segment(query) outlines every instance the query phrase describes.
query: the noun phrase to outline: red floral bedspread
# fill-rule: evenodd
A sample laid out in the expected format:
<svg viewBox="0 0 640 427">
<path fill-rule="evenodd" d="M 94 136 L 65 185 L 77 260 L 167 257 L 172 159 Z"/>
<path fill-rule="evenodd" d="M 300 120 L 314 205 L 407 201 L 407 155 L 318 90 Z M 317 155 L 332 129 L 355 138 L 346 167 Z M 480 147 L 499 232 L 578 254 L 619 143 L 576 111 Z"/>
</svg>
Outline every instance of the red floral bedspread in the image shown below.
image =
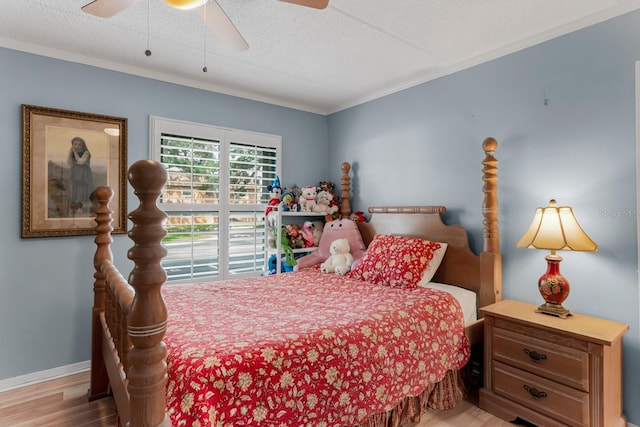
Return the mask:
<svg viewBox="0 0 640 427">
<path fill-rule="evenodd" d="M 297 272 L 266 277 L 202 284 L 164 285 L 163 292 L 169 312 L 169 326 L 165 339 L 168 349 L 168 409 L 173 426 L 239 426 L 258 425 L 281 426 L 341 426 L 358 424 L 372 415 L 390 410 L 404 397 L 417 395 L 431 383 L 439 382 L 448 370 L 459 370 L 468 360 L 470 349 L 464 331 L 463 318 L 459 304 L 449 294 L 431 289 L 406 290 L 383 287 L 320 272 L 316 267 Z"/>
</svg>

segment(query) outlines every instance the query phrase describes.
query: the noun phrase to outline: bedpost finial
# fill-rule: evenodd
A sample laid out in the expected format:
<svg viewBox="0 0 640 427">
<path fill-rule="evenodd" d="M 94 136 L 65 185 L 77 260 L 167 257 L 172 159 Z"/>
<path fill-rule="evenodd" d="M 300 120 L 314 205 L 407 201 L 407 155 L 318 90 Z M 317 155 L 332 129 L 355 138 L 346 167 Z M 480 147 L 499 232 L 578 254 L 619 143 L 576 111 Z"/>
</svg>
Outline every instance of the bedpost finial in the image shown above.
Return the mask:
<svg viewBox="0 0 640 427">
<path fill-rule="evenodd" d="M 492 137 L 487 137 L 483 142 L 483 150 L 490 153 L 495 151 L 497 148 L 498 144 L 497 140 Z"/>
<path fill-rule="evenodd" d="M 344 174 L 348 174 L 350 170 L 351 166 L 349 162 L 343 162 L 341 165 L 341 169 L 343 173 Z"/>
<path fill-rule="evenodd" d="M 98 201 L 96 202 L 105 201 L 107 205 L 112 198 L 114 194 L 113 190 L 107 186 L 99 186 L 91 193 L 90 197 L 91 201 Z"/>
<path fill-rule="evenodd" d="M 153 160 L 138 160 L 129 167 L 128 177 L 129 181 L 137 193 L 141 191 L 145 191 L 160 192 L 167 180 L 168 176 L 167 171 L 161 163 Z"/>
</svg>

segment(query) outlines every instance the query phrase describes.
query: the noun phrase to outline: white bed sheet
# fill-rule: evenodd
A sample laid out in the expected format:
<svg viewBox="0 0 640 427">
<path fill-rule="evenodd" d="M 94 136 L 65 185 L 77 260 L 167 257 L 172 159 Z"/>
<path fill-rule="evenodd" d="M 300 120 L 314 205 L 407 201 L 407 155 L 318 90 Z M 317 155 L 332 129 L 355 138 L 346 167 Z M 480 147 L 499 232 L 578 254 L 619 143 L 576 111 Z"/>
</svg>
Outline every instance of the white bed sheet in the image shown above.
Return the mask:
<svg viewBox="0 0 640 427">
<path fill-rule="evenodd" d="M 446 292 L 454 296 L 460 304 L 464 315 L 465 325 L 469 325 L 477 320 L 477 300 L 476 293 L 472 291 L 460 287 L 434 282 L 430 282 L 425 285 L 419 285 L 422 287 L 432 288 Z"/>
</svg>

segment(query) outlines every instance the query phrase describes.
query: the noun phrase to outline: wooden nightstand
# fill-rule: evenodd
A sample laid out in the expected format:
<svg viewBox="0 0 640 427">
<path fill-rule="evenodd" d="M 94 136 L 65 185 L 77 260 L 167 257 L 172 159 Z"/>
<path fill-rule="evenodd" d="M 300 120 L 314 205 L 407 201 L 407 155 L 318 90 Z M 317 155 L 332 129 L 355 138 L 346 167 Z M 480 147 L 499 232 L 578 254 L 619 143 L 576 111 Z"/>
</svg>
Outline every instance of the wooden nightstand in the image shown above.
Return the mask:
<svg viewBox="0 0 640 427">
<path fill-rule="evenodd" d="M 536 425 L 547 427 L 568 425 L 574 426 L 625 427 L 626 420 L 622 412 L 622 337 L 629 327 L 617 322 L 576 314 L 566 319 L 562 319 L 535 312 L 535 305 L 509 300 L 505 300 L 480 309 L 485 318 L 484 353 L 484 388 L 480 389 L 479 404 L 480 408 L 505 420 L 520 418 Z"/>
</svg>

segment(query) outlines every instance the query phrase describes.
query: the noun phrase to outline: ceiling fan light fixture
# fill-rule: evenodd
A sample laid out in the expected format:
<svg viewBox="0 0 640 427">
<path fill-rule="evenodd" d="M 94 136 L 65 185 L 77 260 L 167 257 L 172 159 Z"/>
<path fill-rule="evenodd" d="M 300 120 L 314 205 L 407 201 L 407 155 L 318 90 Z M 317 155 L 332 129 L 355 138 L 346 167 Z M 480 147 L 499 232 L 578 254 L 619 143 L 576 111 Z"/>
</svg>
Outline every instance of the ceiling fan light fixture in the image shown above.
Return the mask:
<svg viewBox="0 0 640 427">
<path fill-rule="evenodd" d="M 202 6 L 207 3 L 208 0 L 162 0 L 168 5 L 177 9 L 187 10 L 196 8 Z"/>
</svg>

